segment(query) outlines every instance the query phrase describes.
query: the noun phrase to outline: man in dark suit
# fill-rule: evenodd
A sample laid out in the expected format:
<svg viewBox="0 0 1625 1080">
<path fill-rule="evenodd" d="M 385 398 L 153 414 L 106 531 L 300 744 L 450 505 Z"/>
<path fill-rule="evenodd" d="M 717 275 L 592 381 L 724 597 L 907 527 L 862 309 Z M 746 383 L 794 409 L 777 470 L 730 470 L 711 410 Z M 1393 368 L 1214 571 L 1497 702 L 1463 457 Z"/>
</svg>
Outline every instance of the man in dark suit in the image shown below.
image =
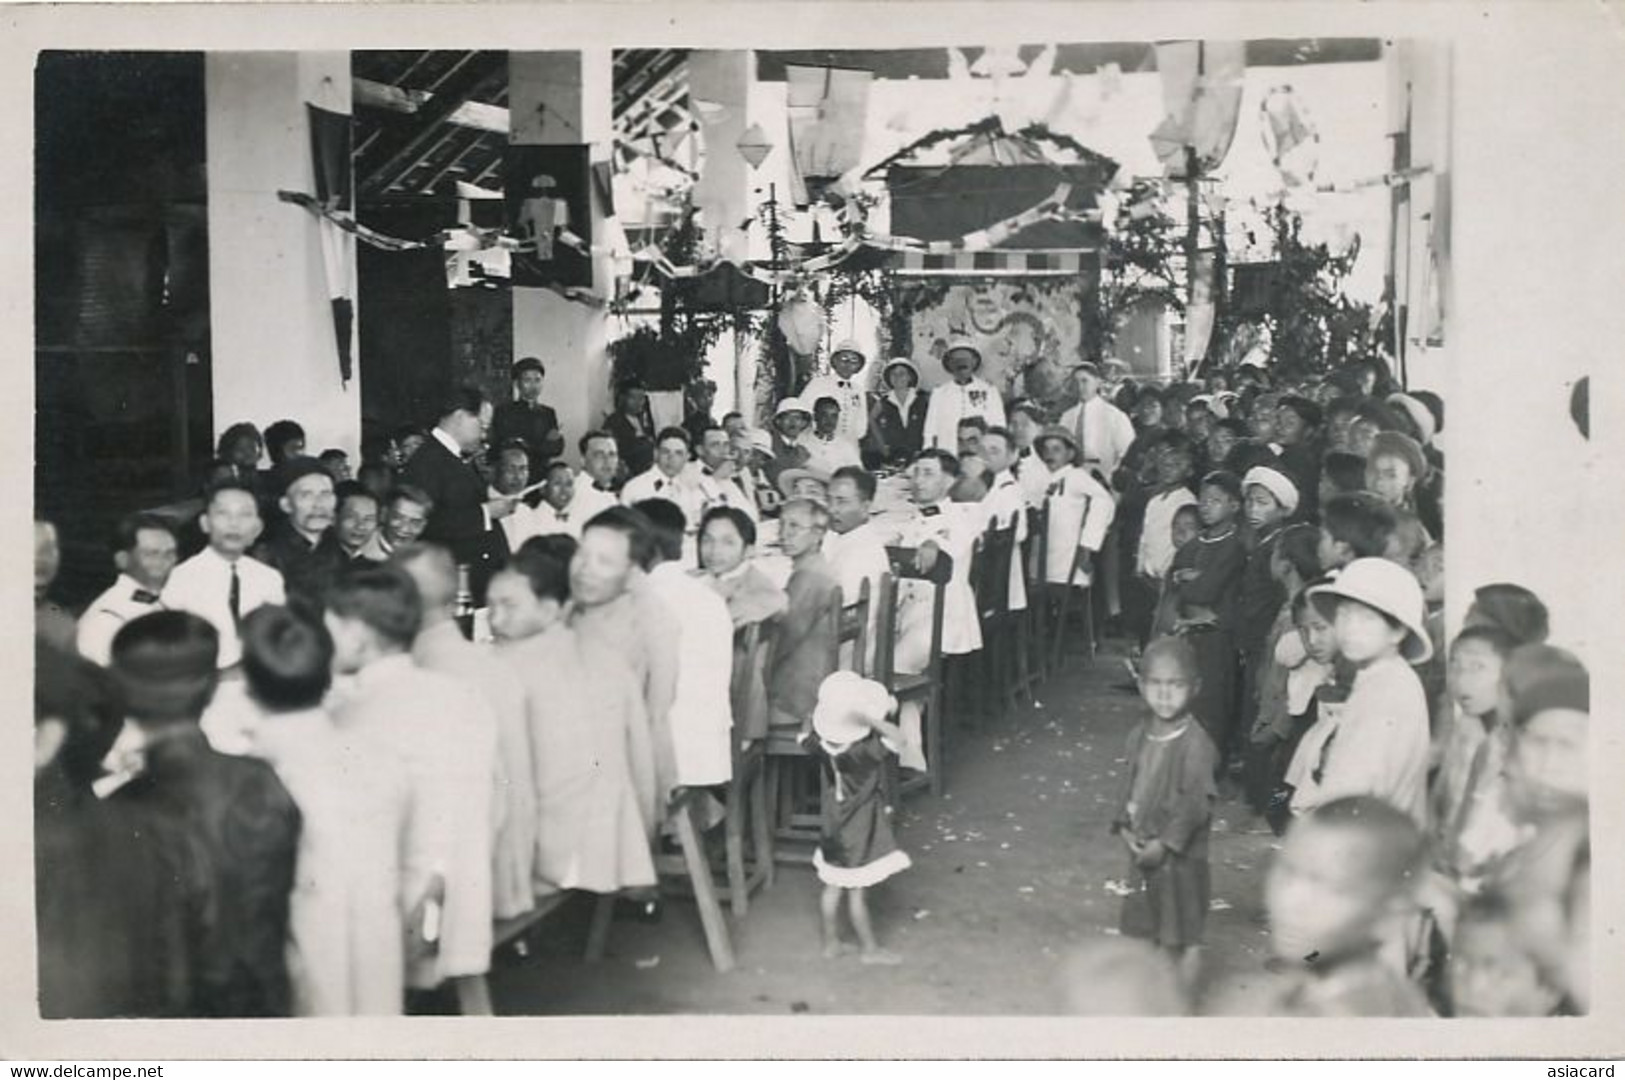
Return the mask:
<svg viewBox="0 0 1625 1080">
<path fill-rule="evenodd" d="M 286 486 L 277 503 L 283 517 L 270 527 L 249 554 L 282 573 L 287 593 L 318 609 L 334 579 L 348 561 L 332 527 L 335 519 L 336 498 L 334 481 L 319 461 L 308 457 L 289 461 L 281 474 Z"/>
<path fill-rule="evenodd" d="M 197 723 L 217 684 L 218 633 L 209 622 L 186 611 L 161 611 L 131 620 L 113 638 L 111 672 L 143 740 L 142 772 L 110 796 L 108 805 L 127 810 L 132 821 L 142 817 L 161 850 L 164 867 L 191 898 L 184 922 L 184 1013 L 202 1017 L 287 1016 L 292 1006 L 285 951 L 302 815 L 271 767 L 263 761 L 215 752 Z"/>
<path fill-rule="evenodd" d="M 519 395 L 517 400 L 503 403 L 495 408 L 491 427 L 490 442 L 493 447 L 503 447 L 515 440 L 523 442 L 529 458 L 531 475 L 543 476 L 546 463 L 562 455 L 564 450 L 564 438 L 554 409 L 541 403 L 540 399 L 545 377 L 545 370 L 541 360 L 535 357 L 525 357 L 513 364 L 512 375 Z"/>
<path fill-rule="evenodd" d="M 489 497 L 487 483 L 467 458 L 480 451 L 492 420 L 493 408 L 477 387 L 463 386 L 450 393 L 441 404 L 438 421 L 420 450 L 408 462 L 401 475 L 402 482 L 423 490 L 433 502 L 422 540 L 448 546 L 458 564 L 470 567 L 470 582 L 476 603 L 483 602 L 485 585 L 498 564 L 508 555 L 500 521 L 513 513 L 518 500 L 508 496 Z"/>
<path fill-rule="evenodd" d="M 643 387 L 634 383 L 624 383 L 617 390 L 615 411 L 606 417 L 602 426 L 616 441 L 620 459 L 626 465 L 626 477 L 636 476 L 648 470 L 654 464 L 656 434 L 646 392 Z"/>
</svg>

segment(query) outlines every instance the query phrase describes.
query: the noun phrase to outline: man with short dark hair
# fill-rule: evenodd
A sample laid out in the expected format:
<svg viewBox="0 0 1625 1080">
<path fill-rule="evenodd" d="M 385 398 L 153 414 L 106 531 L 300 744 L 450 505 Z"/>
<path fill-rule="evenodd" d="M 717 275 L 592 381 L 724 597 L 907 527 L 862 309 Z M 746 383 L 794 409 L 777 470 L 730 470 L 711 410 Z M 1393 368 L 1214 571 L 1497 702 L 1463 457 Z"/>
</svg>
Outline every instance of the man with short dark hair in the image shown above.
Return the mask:
<svg viewBox="0 0 1625 1080">
<path fill-rule="evenodd" d="M 114 563 L 119 573 L 117 581 L 86 608 L 78 623 L 77 641 L 79 654 L 105 667 L 109 660 L 112 640 L 118 629 L 131 619 L 156 610 L 164 610 L 161 594 L 178 560 L 177 541 L 173 527 L 164 519 L 153 514 L 139 513 L 127 517 L 119 523 L 115 542 Z"/>
<path fill-rule="evenodd" d="M 564 439 L 555 410 L 540 401 L 545 378 L 545 368 L 539 357 L 527 356 L 515 362 L 511 371 L 518 398 L 495 407 L 491 427 L 491 444 L 502 448 L 515 440 L 522 442 L 528 455 L 532 472 L 538 473 L 547 461 L 564 453 Z"/>
<path fill-rule="evenodd" d="M 608 432 L 596 429 L 587 433 L 579 440 L 578 447 L 583 463 L 582 473 L 589 478 L 590 483 L 584 486 L 612 496 L 607 505 L 614 505 L 614 497 L 624 479 L 618 443 L 614 435 Z"/>
<path fill-rule="evenodd" d="M 669 721 L 677 686 L 679 624 L 664 602 L 644 587 L 642 566 L 651 563 L 655 532 L 646 517 L 629 507 L 612 507 L 587 522 L 570 568 L 572 611 L 569 624 L 583 636 L 617 652 L 629 662 L 647 705 L 647 727 L 629 730 L 629 757 L 646 831 L 651 837 L 663 821 L 670 794 L 677 784 L 677 768 Z"/>
<path fill-rule="evenodd" d="M 708 510 L 714 506 L 734 506 L 743 510 L 755 520 L 759 514 L 754 499 L 746 491 L 740 481 L 741 466 L 732 439 L 721 426 L 711 425 L 702 432 L 698 445 L 698 471 L 700 475 L 699 485 L 704 495 L 703 509 Z"/>
<path fill-rule="evenodd" d="M 290 1015 L 291 997 L 285 953 L 301 816 L 286 789 L 266 762 L 218 753 L 210 747 L 198 722 L 218 683 L 219 636 L 208 621 L 185 611 L 163 611 L 140 616 L 119 629 L 111 646 L 111 671 L 143 740 L 143 770 L 109 797 L 109 806 L 129 806 L 144 814 L 167 854 L 166 863 L 184 876 L 199 898 L 187 931 L 187 1015 L 201 1017 L 261 1017 Z"/>
<path fill-rule="evenodd" d="M 333 531 L 347 564 L 352 566 L 381 564 L 387 556 L 380 539 L 380 501 L 374 493 L 358 481 L 348 481 L 336 487 L 337 510 Z"/>
<path fill-rule="evenodd" d="M 165 587 L 164 602 L 169 609 L 194 612 L 212 624 L 219 636 L 217 652 L 222 667 L 232 667 L 240 661 L 241 649 L 238 627 L 244 617 L 261 605 L 286 603 L 285 584 L 281 573 L 247 554 L 264 527 L 253 490 L 239 481 L 226 480 L 209 488 L 198 523 L 209 544 L 200 552 L 175 567 Z"/>
<path fill-rule="evenodd" d="M 470 583 L 477 603 L 482 601 L 489 576 L 508 550 L 498 523 L 513 513 L 518 500 L 507 496 L 489 497 L 485 482 L 469 460 L 482 449 L 493 416 L 492 406 L 476 386 L 457 387 L 441 401 L 437 422 L 428 439 L 402 470 L 401 480 L 420 488 L 434 501 L 422 539 L 447 546 L 459 564 L 470 567 Z"/>
<path fill-rule="evenodd" d="M 396 548 L 417 542 L 423 534 L 434 506 L 433 500 L 422 490 L 409 484 L 401 484 L 391 489 L 384 501 L 379 534 L 379 546 L 386 558 Z"/>
<path fill-rule="evenodd" d="M 691 539 L 695 534 L 706 506 L 706 492 L 700 484 L 701 477 L 690 469 L 691 452 L 687 433 L 681 427 L 669 427 L 661 430 L 656 441 L 655 464 L 645 472 L 628 480 L 621 492 L 622 505 L 632 506 L 645 499 L 660 498 L 676 503 L 683 512 Z"/>
<path fill-rule="evenodd" d="M 277 503 L 284 516 L 271 527 L 251 551 L 252 556 L 281 573 L 288 593 L 318 607 L 324 592 L 346 563 L 346 556 L 332 530 L 336 506 L 335 484 L 330 474 L 317 460 L 306 458 L 289 462 L 284 468 L 283 475 L 286 485 Z"/>
<path fill-rule="evenodd" d="M 856 603 L 864 584 L 870 586 L 871 630 L 878 626 L 880 579 L 891 570 L 884 539 L 872 518 L 872 505 L 877 489 L 876 477 L 862 468 L 846 467 L 835 472 L 828 489 L 829 530 L 823 538 L 823 553 L 834 572 L 848 605 Z"/>
<path fill-rule="evenodd" d="M 492 823 L 496 820 L 497 724 L 485 700 L 452 677 L 418 668 L 410 654 L 422 623 L 422 603 L 414 579 L 396 566 L 347 573 L 332 588 L 324 619 L 334 643 L 334 674 L 355 676 L 352 687 L 333 711 L 340 730 L 396 756 L 408 776 L 411 808 L 403 866 L 401 903 L 408 913 L 408 985 L 414 989 L 431 989 L 447 979 L 484 974 L 488 970 L 492 939 Z"/>
</svg>

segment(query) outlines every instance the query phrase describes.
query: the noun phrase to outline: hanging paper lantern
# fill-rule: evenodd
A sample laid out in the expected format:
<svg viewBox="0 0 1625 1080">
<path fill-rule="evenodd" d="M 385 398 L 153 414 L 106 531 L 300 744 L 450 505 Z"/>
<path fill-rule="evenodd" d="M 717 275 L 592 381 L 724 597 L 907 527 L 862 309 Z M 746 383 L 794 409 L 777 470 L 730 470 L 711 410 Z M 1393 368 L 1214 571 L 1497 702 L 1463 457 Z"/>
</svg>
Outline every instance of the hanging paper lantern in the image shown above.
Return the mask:
<svg viewBox="0 0 1625 1080">
<path fill-rule="evenodd" d="M 766 133 L 758 123 L 752 123 L 742 134 L 737 142 L 736 147 L 741 155 L 750 165 L 752 169 L 756 169 L 774 148 Z"/>
<path fill-rule="evenodd" d="M 810 355 L 815 352 L 823 336 L 825 325 L 823 309 L 805 294 L 799 294 L 790 300 L 781 308 L 778 318 L 778 324 L 790 349 L 800 355 Z"/>
<path fill-rule="evenodd" d="M 1281 85 L 1270 90 L 1260 103 L 1261 122 L 1260 131 L 1262 141 L 1284 183 L 1289 187 L 1312 182 L 1319 165 L 1319 135 L 1305 108 L 1289 85 Z"/>
</svg>

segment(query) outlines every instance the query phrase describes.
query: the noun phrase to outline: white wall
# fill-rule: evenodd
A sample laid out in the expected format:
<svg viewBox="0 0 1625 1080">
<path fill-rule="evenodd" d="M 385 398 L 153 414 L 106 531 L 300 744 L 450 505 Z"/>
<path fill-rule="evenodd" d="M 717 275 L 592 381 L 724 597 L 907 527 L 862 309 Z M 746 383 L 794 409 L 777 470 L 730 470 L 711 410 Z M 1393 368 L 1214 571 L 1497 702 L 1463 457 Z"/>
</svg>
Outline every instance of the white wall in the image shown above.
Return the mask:
<svg viewBox="0 0 1625 1080">
<path fill-rule="evenodd" d="M 1604 480 L 1593 446 L 1580 437 L 1568 417 L 1569 389 L 1582 373 L 1605 378 L 1625 337 L 1625 306 L 1620 299 L 1622 232 L 1617 170 L 1625 160 L 1625 130 L 1619 114 L 1617 41 L 1589 19 L 1549 20 L 1542 8 L 1501 5 L 1486 10 L 1481 31 L 1455 39 L 1453 100 L 1453 254 L 1455 307 L 1447 327 L 1450 361 L 1446 378 L 1449 536 L 1446 546 L 1450 626 L 1456 626 L 1475 586 L 1498 580 L 1521 582 L 1543 596 L 1552 612 L 1554 642 L 1571 647 L 1601 645 L 1593 598 L 1619 592 L 1619 479 Z M 1610 404 L 1604 381 L 1592 398 L 1601 410 Z M 1604 432 L 1608 419 L 1598 415 L 1593 432 Z"/>
<path fill-rule="evenodd" d="M 216 434 L 232 423 L 250 419 L 262 428 L 278 419 L 291 418 L 305 426 L 310 453 L 336 445 L 358 458 L 360 445 L 360 384 L 357 376 L 345 388 L 340 379 L 329 296 L 316 219 L 304 209 L 277 200 L 278 189 L 312 192 L 313 178 L 306 101 L 343 113 L 351 109 L 349 53 L 209 53 L 206 57 L 207 152 L 211 306 L 213 411 Z"/>
</svg>

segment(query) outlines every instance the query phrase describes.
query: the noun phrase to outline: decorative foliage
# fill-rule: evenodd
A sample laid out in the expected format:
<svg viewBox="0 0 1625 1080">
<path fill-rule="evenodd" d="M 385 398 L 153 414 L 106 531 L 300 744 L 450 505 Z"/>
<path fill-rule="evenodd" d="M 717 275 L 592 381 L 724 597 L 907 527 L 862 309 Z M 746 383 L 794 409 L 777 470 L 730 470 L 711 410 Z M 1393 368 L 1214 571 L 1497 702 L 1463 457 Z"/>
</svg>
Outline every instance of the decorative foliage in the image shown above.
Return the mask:
<svg viewBox="0 0 1625 1080">
<path fill-rule="evenodd" d="M 1186 284 L 1182 270 L 1184 257 L 1184 226 L 1165 212 L 1161 205 L 1161 185 L 1155 181 L 1140 181 L 1129 192 L 1115 227 L 1108 231 L 1101 278 L 1097 296 L 1102 351 L 1108 347 L 1134 308 L 1147 303 L 1161 304 L 1177 312 L 1184 312 Z"/>
<path fill-rule="evenodd" d="M 1310 373 L 1387 351 L 1386 342 L 1392 339 L 1391 316 L 1386 304 L 1377 306 L 1349 299 L 1344 287 L 1359 252 L 1358 243 L 1342 254 L 1333 254 L 1327 245 L 1304 242 L 1302 217 L 1283 203 L 1265 209 L 1265 218 L 1274 236 L 1276 257 L 1274 277 L 1265 299 L 1265 314 L 1256 320 L 1269 332 L 1273 364 Z M 1235 339 L 1254 318 L 1239 318 L 1221 313 L 1216 328 L 1220 342 Z"/>
</svg>

